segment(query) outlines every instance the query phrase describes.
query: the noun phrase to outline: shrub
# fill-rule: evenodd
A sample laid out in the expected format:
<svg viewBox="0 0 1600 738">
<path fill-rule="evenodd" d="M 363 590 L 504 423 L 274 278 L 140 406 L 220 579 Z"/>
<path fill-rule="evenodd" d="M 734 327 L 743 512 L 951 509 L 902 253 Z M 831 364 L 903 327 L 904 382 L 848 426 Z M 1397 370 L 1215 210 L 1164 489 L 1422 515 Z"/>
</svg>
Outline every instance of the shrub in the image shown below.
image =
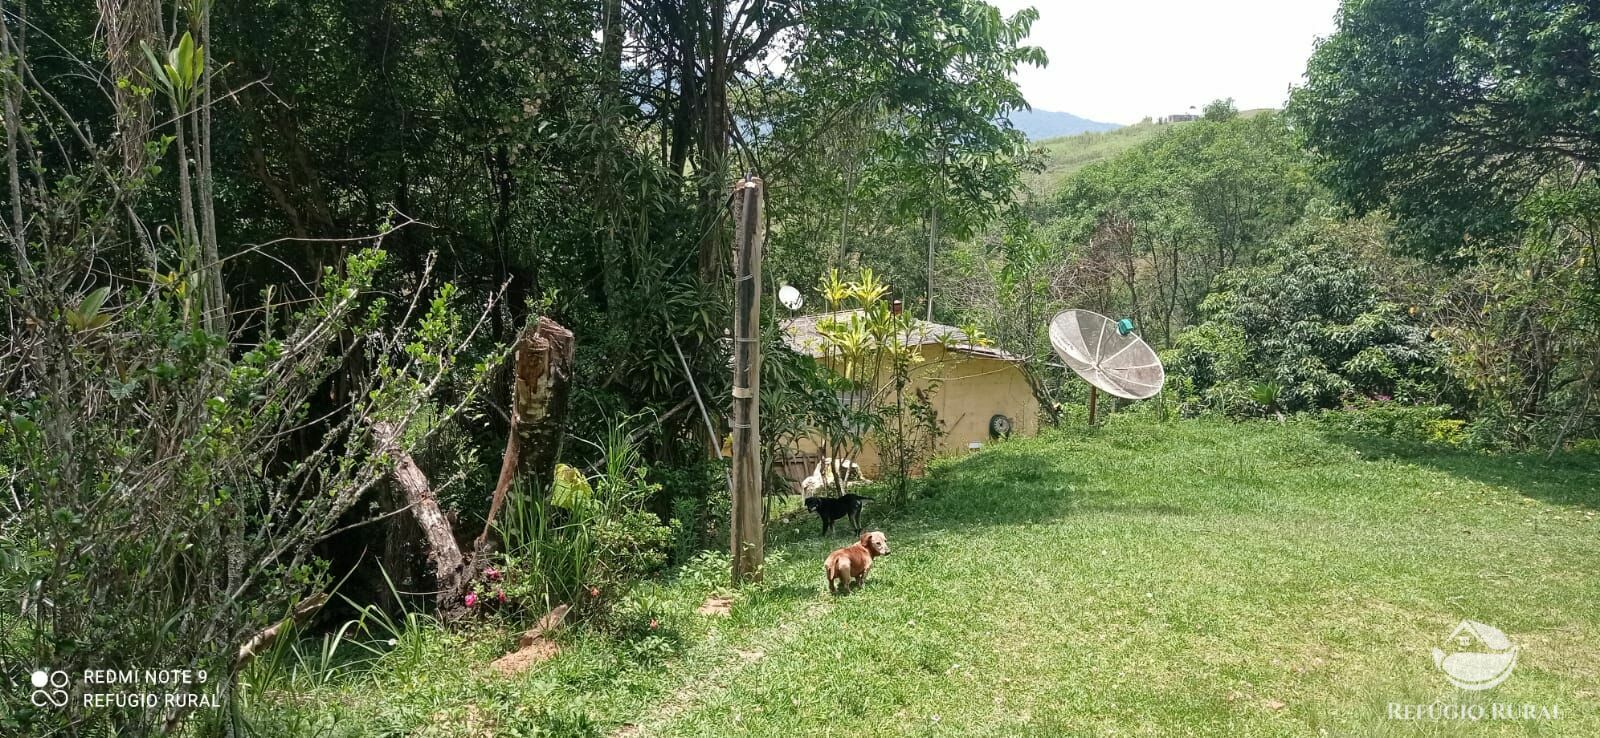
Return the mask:
<svg viewBox="0 0 1600 738">
<path fill-rule="evenodd" d="M 649 481 L 627 422 L 614 423 L 602 449 L 601 471 L 587 478 L 572 467 L 559 466 L 549 495 L 518 487 L 510 497 L 505 517 L 500 526 L 507 548 L 501 559 L 505 580 L 503 590 L 512 602 L 523 607 L 545 610 L 559 603 L 589 603 L 624 589 L 626 585 L 664 568 L 678 525 L 664 523 L 646 508 L 661 489 Z"/>
<path fill-rule="evenodd" d="M 1188 413 L 1209 412 L 1240 416 L 1331 408 L 1356 397 L 1390 396 L 1411 402 L 1434 403 L 1444 394 L 1443 350 L 1405 310 L 1381 297 L 1378 275 L 1365 265 L 1357 249 L 1342 243 L 1340 229 L 1307 227 L 1269 255 L 1263 265 L 1224 272 L 1200 308 L 1206 320 L 1180 334 L 1169 367 L 1185 394 L 1179 398 Z"/>
<path fill-rule="evenodd" d="M 0 335 L 0 353 L 17 358 L 0 369 L 0 468 L 12 487 L 0 589 L 19 596 L 11 603 L 29 638 L 0 641 L 0 662 L 49 665 L 69 672 L 92 668 L 187 668 L 209 672 L 208 692 L 226 700 L 233 657 L 244 641 L 329 583 L 327 565 L 315 547 L 343 522 L 364 517 L 360 504 L 387 475 L 391 462 L 371 442 L 371 426 L 379 420 L 405 425 L 423 414 L 446 420 L 454 410 L 436 405 L 438 387 L 465 376 L 459 395 L 470 401 L 488 366 L 457 366 L 470 333 L 457 318 L 448 284 L 425 313 L 385 335 L 369 331 L 385 307 L 369 290 L 386 256 L 377 249 L 358 252 L 340 269 L 322 273 L 319 293 L 247 337 L 212 332 L 197 322 L 190 276 L 182 272 L 118 281 L 80 296 L 69 285 L 103 278 L 90 271 L 66 280 L 71 262 L 40 258 L 36 266 L 60 270 L 60 279 L 27 281 L 5 305 L 13 331 Z M 18 713 L 10 729 L 41 734 L 68 723 L 134 734 L 184 717 L 183 710 L 117 711 L 73 706 L 61 711 Z M 345 373 L 339 342 L 342 333 L 358 334 L 366 373 Z M 326 398 L 335 379 L 344 382 L 343 411 L 329 419 Z M 407 444 L 424 442 L 426 431 L 410 436 Z M 79 318 L 61 320 L 63 304 Z M 0 269 L 0 284 L 11 280 L 12 272 Z"/>
<path fill-rule="evenodd" d="M 725 544 L 731 503 L 728 493 L 727 462 L 712 459 L 675 467 L 653 466 L 650 470 L 651 479 L 659 486 L 659 495 L 664 501 L 673 533 L 670 550 L 672 565 L 681 565 L 707 546 Z"/>
<path fill-rule="evenodd" d="M 1458 447 L 1470 445 L 1465 421 L 1450 417 L 1453 409 L 1439 405 L 1414 405 L 1382 400 L 1364 400 L 1339 409 L 1323 413 L 1318 417 L 1324 427 L 1335 432 L 1366 435 L 1404 441 Z"/>
</svg>

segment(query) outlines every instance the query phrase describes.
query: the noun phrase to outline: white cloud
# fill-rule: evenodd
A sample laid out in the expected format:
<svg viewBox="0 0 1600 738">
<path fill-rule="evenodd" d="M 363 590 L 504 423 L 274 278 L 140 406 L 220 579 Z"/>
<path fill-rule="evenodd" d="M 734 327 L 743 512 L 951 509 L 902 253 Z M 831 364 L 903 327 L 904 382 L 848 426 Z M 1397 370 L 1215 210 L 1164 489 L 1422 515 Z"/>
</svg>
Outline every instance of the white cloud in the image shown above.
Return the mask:
<svg viewBox="0 0 1600 738">
<path fill-rule="evenodd" d="M 1017 75 L 1023 91 L 1033 107 L 1067 112 L 1097 120 L 1124 123 L 1180 112 L 1218 98 L 1233 97 L 1241 109 L 1282 106 L 1290 85 L 1299 83 L 1316 38 L 1332 33 L 1339 0 L 987 0 L 1008 14 L 1030 5 L 1041 11 L 1030 41 L 1046 50 L 1051 64 L 1045 69 L 1025 68 Z"/>
</svg>

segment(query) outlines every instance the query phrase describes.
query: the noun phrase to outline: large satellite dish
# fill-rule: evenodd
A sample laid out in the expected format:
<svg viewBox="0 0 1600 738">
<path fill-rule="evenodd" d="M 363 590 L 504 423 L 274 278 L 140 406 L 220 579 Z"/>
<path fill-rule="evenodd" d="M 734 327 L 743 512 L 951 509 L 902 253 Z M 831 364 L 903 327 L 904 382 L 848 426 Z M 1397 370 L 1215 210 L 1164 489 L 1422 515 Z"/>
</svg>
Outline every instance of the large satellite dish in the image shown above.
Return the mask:
<svg viewBox="0 0 1600 738">
<path fill-rule="evenodd" d="M 1094 387 L 1118 397 L 1135 400 L 1146 399 L 1159 393 L 1164 383 L 1165 374 L 1163 365 L 1153 349 L 1133 332 L 1131 321 L 1115 321 L 1088 310 L 1068 310 L 1057 315 L 1050 321 L 1049 330 L 1051 343 L 1056 353 L 1066 365 Z"/>
</svg>

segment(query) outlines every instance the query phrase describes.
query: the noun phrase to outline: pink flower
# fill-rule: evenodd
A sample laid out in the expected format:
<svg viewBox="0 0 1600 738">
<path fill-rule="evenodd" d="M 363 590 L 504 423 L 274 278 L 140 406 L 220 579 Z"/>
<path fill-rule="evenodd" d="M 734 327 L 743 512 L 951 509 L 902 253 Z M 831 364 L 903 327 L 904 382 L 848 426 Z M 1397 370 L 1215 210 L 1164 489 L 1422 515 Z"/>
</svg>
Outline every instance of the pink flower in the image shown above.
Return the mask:
<svg viewBox="0 0 1600 738">
<path fill-rule="evenodd" d="M 503 577 L 503 573 L 492 567 L 484 569 L 483 575 L 490 581 L 500 581 Z"/>
<path fill-rule="evenodd" d="M 478 598 L 475 593 L 468 593 L 465 597 L 465 603 L 466 607 L 470 608 L 476 605 Z"/>
<path fill-rule="evenodd" d="M 590 596 L 595 598 L 599 597 L 601 593 L 598 587 L 590 586 L 588 590 Z"/>
<path fill-rule="evenodd" d="M 503 591 L 496 591 L 496 598 L 499 603 L 503 604 L 507 601 L 507 597 Z"/>
<path fill-rule="evenodd" d="M 658 619 L 652 618 L 649 623 L 649 628 L 653 630 L 659 628 L 659 624 Z"/>
</svg>

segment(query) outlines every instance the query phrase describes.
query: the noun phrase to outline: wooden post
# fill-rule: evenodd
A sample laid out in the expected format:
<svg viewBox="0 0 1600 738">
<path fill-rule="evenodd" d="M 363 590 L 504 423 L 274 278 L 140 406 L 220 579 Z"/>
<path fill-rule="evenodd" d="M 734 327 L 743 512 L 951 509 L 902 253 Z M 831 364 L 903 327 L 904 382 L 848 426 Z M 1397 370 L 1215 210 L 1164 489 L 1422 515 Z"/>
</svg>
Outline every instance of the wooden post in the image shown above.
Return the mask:
<svg viewBox="0 0 1600 738">
<path fill-rule="evenodd" d="M 735 584 L 759 579 L 764 555 L 764 537 L 761 512 L 762 484 L 760 457 L 759 392 L 760 359 L 759 320 L 761 297 L 761 260 L 764 241 L 762 214 L 763 189 L 761 179 L 747 177 L 736 185 L 733 201 L 736 232 L 735 306 L 734 317 L 734 363 L 732 389 L 732 504 L 731 527 L 732 580 Z"/>
<path fill-rule="evenodd" d="M 1096 424 L 1098 389 L 1093 385 L 1091 385 L 1088 408 L 1088 423 L 1091 427 Z"/>
</svg>

